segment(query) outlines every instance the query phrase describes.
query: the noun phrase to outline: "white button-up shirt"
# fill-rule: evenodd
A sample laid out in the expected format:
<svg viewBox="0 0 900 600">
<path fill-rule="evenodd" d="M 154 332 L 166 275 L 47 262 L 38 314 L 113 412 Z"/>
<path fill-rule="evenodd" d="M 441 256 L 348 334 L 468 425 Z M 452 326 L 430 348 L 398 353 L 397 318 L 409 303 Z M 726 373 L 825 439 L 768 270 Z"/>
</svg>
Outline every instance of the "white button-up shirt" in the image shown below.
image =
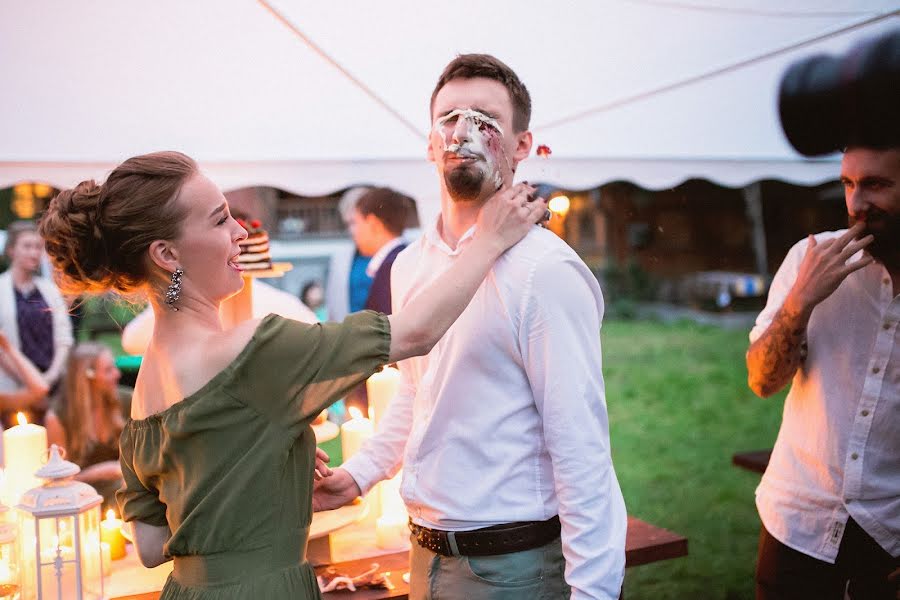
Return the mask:
<svg viewBox="0 0 900 600">
<path fill-rule="evenodd" d="M 433 529 L 468 530 L 519 521 L 541 521 L 560 515 L 567 582 L 572 588 L 572 598 L 618 599 L 624 572 L 624 550 L 627 519 L 624 503 L 611 460 L 599 334 L 604 307 L 601 291 L 595 277 L 572 249 L 550 231 L 536 227 L 522 241 L 499 258 L 467 308 L 429 355 L 400 362 L 401 385 L 374 437 L 344 465 L 365 493 L 379 480 L 394 475 L 403 463 L 401 494 L 415 523 Z M 468 230 L 454 251 L 442 240 L 435 226 L 398 256 L 391 274 L 394 314 L 450 266 L 470 242 L 475 228 Z"/>
<path fill-rule="evenodd" d="M 790 547 L 821 560 L 834 563 L 848 517 L 852 517 L 877 543 L 893 556 L 900 556 L 900 345 L 900 296 L 893 297 L 891 277 L 881 263 L 874 263 L 849 275 L 835 292 L 814 309 L 807 329 L 808 355 L 795 376 L 784 406 L 783 420 L 769 465 L 756 492 L 757 507 L 764 526 L 775 538 Z M 794 283 L 808 243 L 804 239 L 790 250 L 772 283 L 767 305 L 750 334 L 755 341 L 768 327 Z M 816 234 L 817 244 L 840 236 L 844 231 Z"/>
</svg>

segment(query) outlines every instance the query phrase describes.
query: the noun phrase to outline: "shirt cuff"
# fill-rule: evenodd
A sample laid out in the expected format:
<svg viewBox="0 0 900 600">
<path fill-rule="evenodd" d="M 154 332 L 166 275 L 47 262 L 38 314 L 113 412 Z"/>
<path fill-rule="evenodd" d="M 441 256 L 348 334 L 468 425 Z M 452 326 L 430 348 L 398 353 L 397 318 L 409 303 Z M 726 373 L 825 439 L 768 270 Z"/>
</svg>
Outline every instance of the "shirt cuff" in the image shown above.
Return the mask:
<svg viewBox="0 0 900 600">
<path fill-rule="evenodd" d="M 352 457 L 341 465 L 351 476 L 360 488 L 363 497 L 378 483 L 384 478 L 380 470 L 372 460 L 367 456 L 361 453 L 357 453 Z"/>
</svg>

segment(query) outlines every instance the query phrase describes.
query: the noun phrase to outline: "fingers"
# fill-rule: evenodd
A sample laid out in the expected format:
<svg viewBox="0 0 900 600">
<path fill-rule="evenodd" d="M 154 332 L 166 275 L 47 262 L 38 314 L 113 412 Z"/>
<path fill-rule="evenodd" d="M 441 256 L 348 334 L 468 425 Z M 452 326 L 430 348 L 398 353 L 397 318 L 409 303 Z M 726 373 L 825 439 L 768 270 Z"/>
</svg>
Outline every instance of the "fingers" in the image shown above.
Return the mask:
<svg viewBox="0 0 900 600">
<path fill-rule="evenodd" d="M 314 480 L 320 480 L 326 477 L 330 477 L 334 472 L 326 465 L 330 458 L 321 448 L 316 448 L 315 458 L 316 456 L 314 475 Z"/>
<path fill-rule="evenodd" d="M 876 260 L 871 255 L 865 255 L 860 260 L 847 264 L 840 272 L 841 279 L 846 278 L 850 274 L 871 264 Z"/>
<path fill-rule="evenodd" d="M 870 234 L 860 239 L 854 240 L 847 244 L 840 253 L 842 258 L 846 260 L 854 255 L 859 251 L 871 244 L 874 240 L 874 236 Z"/>
</svg>

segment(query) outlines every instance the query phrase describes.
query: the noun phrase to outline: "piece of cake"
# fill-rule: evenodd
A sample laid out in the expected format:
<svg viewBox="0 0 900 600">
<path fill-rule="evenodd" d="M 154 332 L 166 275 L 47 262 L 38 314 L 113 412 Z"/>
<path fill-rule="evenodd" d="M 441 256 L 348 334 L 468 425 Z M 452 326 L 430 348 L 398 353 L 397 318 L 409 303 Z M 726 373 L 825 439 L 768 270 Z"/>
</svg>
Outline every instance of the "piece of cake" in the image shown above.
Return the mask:
<svg viewBox="0 0 900 600">
<path fill-rule="evenodd" d="M 239 242 L 240 252 L 237 262 L 242 271 L 268 270 L 272 268 L 271 256 L 269 248 L 269 236 L 267 231 L 263 229 L 260 221 L 255 219 L 249 222 L 238 221 L 248 232 L 248 238 Z"/>
</svg>

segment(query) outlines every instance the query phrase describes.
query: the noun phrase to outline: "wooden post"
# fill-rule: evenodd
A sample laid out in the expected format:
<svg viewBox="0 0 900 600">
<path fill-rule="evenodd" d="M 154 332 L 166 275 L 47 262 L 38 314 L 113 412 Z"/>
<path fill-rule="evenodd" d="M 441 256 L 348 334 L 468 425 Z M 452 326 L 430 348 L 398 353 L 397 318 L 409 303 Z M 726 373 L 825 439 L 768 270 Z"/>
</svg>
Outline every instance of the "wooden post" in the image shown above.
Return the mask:
<svg viewBox="0 0 900 600">
<path fill-rule="evenodd" d="M 753 226 L 752 243 L 755 259 L 757 273 L 766 277 L 769 275 L 767 258 L 766 239 L 763 215 L 761 185 L 758 181 L 743 188 L 743 195 L 745 202 L 747 216 Z"/>
</svg>

